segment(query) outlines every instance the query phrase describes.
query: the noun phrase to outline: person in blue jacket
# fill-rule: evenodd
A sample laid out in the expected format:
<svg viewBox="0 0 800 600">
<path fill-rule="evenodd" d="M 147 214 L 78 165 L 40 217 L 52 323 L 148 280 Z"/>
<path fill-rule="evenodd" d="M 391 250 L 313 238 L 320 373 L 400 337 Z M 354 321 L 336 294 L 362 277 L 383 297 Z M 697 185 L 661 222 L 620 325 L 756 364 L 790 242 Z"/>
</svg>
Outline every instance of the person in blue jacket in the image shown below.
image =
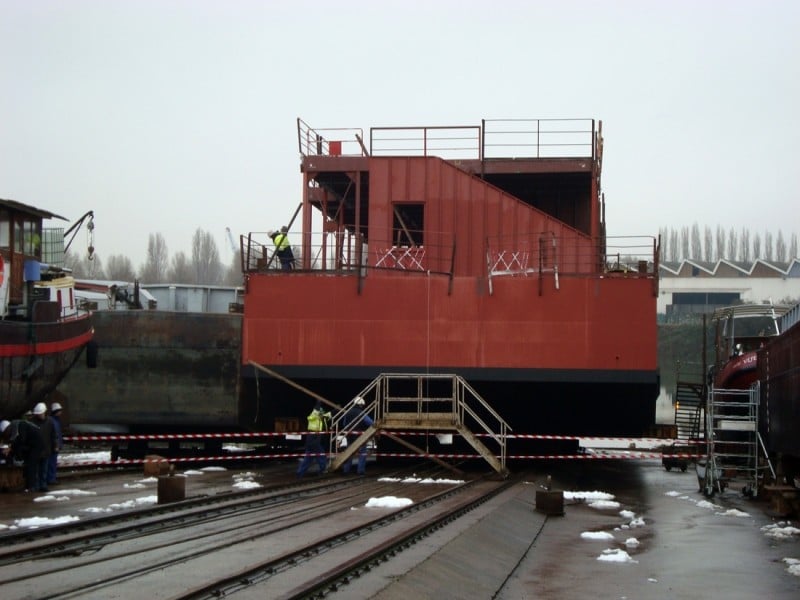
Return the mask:
<svg viewBox="0 0 800 600">
<path fill-rule="evenodd" d="M 63 437 L 62 426 L 60 418 L 62 407 L 59 402 L 52 402 L 50 412 L 53 423 L 55 434 L 55 442 L 53 450 L 48 459 L 47 470 L 47 484 L 50 485 L 57 483 L 57 467 L 58 455 L 63 446 Z"/>
<path fill-rule="evenodd" d="M 367 414 L 362 414 L 365 403 L 364 398 L 358 397 L 353 401 L 353 406 L 346 414 L 344 419 L 345 425 L 351 425 L 356 428 L 366 429 L 374 424 L 373 419 Z M 366 443 L 359 447 L 357 469 L 357 474 L 361 476 L 365 474 L 365 470 L 367 454 L 367 445 Z M 343 473 L 348 474 L 352 468 L 352 458 L 342 466 Z"/>
</svg>

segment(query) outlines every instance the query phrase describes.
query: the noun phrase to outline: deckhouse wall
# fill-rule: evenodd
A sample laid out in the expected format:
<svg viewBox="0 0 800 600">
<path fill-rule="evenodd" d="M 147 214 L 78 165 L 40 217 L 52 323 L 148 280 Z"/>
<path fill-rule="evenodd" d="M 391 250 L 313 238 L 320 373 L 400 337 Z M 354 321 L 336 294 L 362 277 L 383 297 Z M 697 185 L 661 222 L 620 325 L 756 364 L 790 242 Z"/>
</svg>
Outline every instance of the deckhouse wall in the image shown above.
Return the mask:
<svg viewBox="0 0 800 600">
<path fill-rule="evenodd" d="M 438 253 L 452 252 L 452 242 L 455 246 L 454 276 L 483 276 L 487 270 L 487 249 L 491 244 L 510 251 L 528 244 L 538 244 L 542 238 L 550 245 L 555 238 L 562 261 L 567 261 L 567 272 L 591 272 L 598 261 L 599 245 L 586 235 L 444 160 L 434 157 L 371 158 L 369 169 L 369 239 L 374 240 L 392 240 L 395 204 L 415 203 L 424 205 L 425 246 L 432 263 L 449 260 L 450 256 L 434 256 Z"/>
</svg>

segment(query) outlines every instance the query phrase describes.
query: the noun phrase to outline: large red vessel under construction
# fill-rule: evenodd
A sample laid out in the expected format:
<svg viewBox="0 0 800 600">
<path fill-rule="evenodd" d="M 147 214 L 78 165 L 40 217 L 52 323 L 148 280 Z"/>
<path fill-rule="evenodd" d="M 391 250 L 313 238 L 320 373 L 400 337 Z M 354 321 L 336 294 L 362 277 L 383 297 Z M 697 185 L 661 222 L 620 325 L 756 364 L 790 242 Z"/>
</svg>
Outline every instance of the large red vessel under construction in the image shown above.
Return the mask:
<svg viewBox="0 0 800 600">
<path fill-rule="evenodd" d="M 298 118 L 303 194 L 300 206 L 287 209 L 287 228 L 295 263 L 282 263 L 273 253 L 282 238 L 258 231 L 241 237 L 245 280 L 240 408 L 252 421 L 279 428 L 284 418 L 302 418 L 308 411 L 309 397 L 283 379 L 268 376 L 259 365 L 342 405 L 381 373 L 451 373 L 463 377 L 518 434 L 640 436 L 654 423 L 659 383 L 656 351 L 657 245 L 655 237 L 607 238 L 601 180 L 603 143 L 601 123 L 591 120 L 485 120 L 475 126 L 381 127 L 369 129 L 314 129 Z"/>
</svg>

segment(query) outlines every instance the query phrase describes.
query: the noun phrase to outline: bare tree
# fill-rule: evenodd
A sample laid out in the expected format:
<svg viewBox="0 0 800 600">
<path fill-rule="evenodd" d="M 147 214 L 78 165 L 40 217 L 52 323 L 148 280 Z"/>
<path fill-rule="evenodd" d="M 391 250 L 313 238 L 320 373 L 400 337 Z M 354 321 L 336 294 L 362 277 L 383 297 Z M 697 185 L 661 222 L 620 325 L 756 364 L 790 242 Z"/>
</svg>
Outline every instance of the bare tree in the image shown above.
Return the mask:
<svg viewBox="0 0 800 600">
<path fill-rule="evenodd" d="M 193 236 L 192 245 L 192 265 L 195 277 L 194 283 L 216 285 L 220 283 L 222 279 L 222 267 L 217 247 L 211 234 L 198 228 Z"/>
<path fill-rule="evenodd" d="M 720 225 L 718 225 L 716 231 L 716 254 L 717 260 L 722 260 L 720 259 L 726 258 L 726 233 L 724 228 Z"/>
<path fill-rule="evenodd" d="M 165 281 L 169 264 L 168 259 L 168 252 L 166 243 L 161 233 L 151 234 L 149 236 L 147 252 L 147 259 L 145 265 L 140 269 L 141 273 L 140 279 L 144 282 L 149 283 L 161 283 Z"/>
<path fill-rule="evenodd" d="M 736 231 L 732 226 L 728 234 L 727 251 L 726 258 L 731 261 L 737 260 L 738 240 L 738 236 Z"/>
<path fill-rule="evenodd" d="M 667 231 L 668 231 L 666 227 L 660 227 L 659 230 L 659 258 L 661 262 L 668 261 L 668 240 Z"/>
<path fill-rule="evenodd" d="M 689 227 L 683 226 L 680 232 L 681 254 L 681 258 L 685 260 L 686 259 L 690 258 L 690 231 Z"/>
<path fill-rule="evenodd" d="M 678 234 L 677 230 L 673 229 L 670 229 L 670 240 L 669 244 L 670 250 L 670 261 L 679 261 L 680 259 L 679 253 Z"/>
<path fill-rule="evenodd" d="M 774 249 L 773 244 L 773 237 L 771 231 L 765 231 L 764 238 L 764 256 L 766 260 L 771 261 L 773 260 L 773 253 Z"/>
<path fill-rule="evenodd" d="M 106 267 L 106 275 L 108 279 L 113 280 L 130 282 L 135 280 L 136 277 L 131 260 L 127 257 L 118 253 L 117 255 L 111 255 L 108 259 Z"/>
<path fill-rule="evenodd" d="M 691 257 L 696 260 L 702 260 L 703 256 L 699 225 L 695 222 L 691 227 Z"/>
<path fill-rule="evenodd" d="M 100 257 L 96 253 L 90 260 L 87 254 L 83 253 L 79 256 L 70 251 L 65 254 L 64 263 L 66 267 L 72 269 L 73 276 L 79 279 L 105 279 L 105 275 Z"/>
<path fill-rule="evenodd" d="M 714 253 L 713 240 L 713 234 L 711 229 L 709 226 L 705 226 L 704 231 L 704 261 L 710 262 L 716 260 L 716 257 Z"/>
<path fill-rule="evenodd" d="M 719 224 L 713 234 L 711 227 L 703 226 L 702 241 L 699 227 L 696 223 L 689 227 L 685 226 L 678 229 L 665 227 L 660 229 L 661 245 L 660 253 L 663 261 L 677 261 L 689 259 L 701 259 L 710 262 L 724 259 L 734 261 L 751 262 L 758 259 L 773 260 L 783 262 L 796 258 L 800 259 L 800 251 L 797 232 L 785 237 L 780 229 L 775 238 L 772 231 L 765 231 L 763 236 L 757 233 L 752 234 L 746 226 L 739 231 L 732 227 L 728 231 Z"/>
<path fill-rule="evenodd" d="M 225 272 L 224 281 L 224 285 L 239 286 L 243 285 L 243 277 L 241 261 L 241 251 L 237 249 L 233 255 L 232 262 Z"/>
<path fill-rule="evenodd" d="M 187 256 L 183 251 L 180 251 L 174 255 L 171 262 L 172 262 L 168 275 L 171 282 L 185 284 L 193 283 L 193 270 Z"/>
<path fill-rule="evenodd" d="M 783 262 L 787 260 L 787 246 L 781 230 L 778 230 L 775 246 L 775 260 Z"/>
<path fill-rule="evenodd" d="M 747 228 L 743 227 L 741 232 L 740 241 L 740 260 L 747 262 L 751 262 L 750 236 L 750 232 Z"/>
</svg>

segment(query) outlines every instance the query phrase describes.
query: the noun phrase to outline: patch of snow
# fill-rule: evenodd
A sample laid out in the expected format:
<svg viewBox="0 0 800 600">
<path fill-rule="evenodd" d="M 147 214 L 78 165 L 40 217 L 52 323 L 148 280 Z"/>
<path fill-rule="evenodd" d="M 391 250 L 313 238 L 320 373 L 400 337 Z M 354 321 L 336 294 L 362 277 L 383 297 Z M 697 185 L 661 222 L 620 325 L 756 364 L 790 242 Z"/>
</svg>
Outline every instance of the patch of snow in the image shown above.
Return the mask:
<svg viewBox="0 0 800 600">
<path fill-rule="evenodd" d="M 582 532 L 580 535 L 582 539 L 591 540 L 611 541 L 615 539 L 612 533 L 602 531 L 596 532 L 586 531 L 588 532 Z"/>
<path fill-rule="evenodd" d="M 17 527 L 33 529 L 45 526 L 49 526 L 62 524 L 80 520 L 80 518 L 76 516 L 63 516 L 52 518 L 42 517 L 31 517 L 14 520 Z"/>
<path fill-rule="evenodd" d="M 238 481 L 231 486 L 238 489 L 253 489 L 262 487 L 261 484 L 254 481 L 247 480 Z"/>
<path fill-rule="evenodd" d="M 370 498 L 364 506 L 368 508 L 400 508 L 409 506 L 413 504 L 413 500 L 406 498 L 398 498 L 394 496 L 387 496 L 378 498 L 374 497 Z"/>
<path fill-rule="evenodd" d="M 638 563 L 638 561 L 634 560 L 626 551 L 619 549 L 607 549 L 596 559 L 603 562 L 626 563 Z"/>
</svg>

